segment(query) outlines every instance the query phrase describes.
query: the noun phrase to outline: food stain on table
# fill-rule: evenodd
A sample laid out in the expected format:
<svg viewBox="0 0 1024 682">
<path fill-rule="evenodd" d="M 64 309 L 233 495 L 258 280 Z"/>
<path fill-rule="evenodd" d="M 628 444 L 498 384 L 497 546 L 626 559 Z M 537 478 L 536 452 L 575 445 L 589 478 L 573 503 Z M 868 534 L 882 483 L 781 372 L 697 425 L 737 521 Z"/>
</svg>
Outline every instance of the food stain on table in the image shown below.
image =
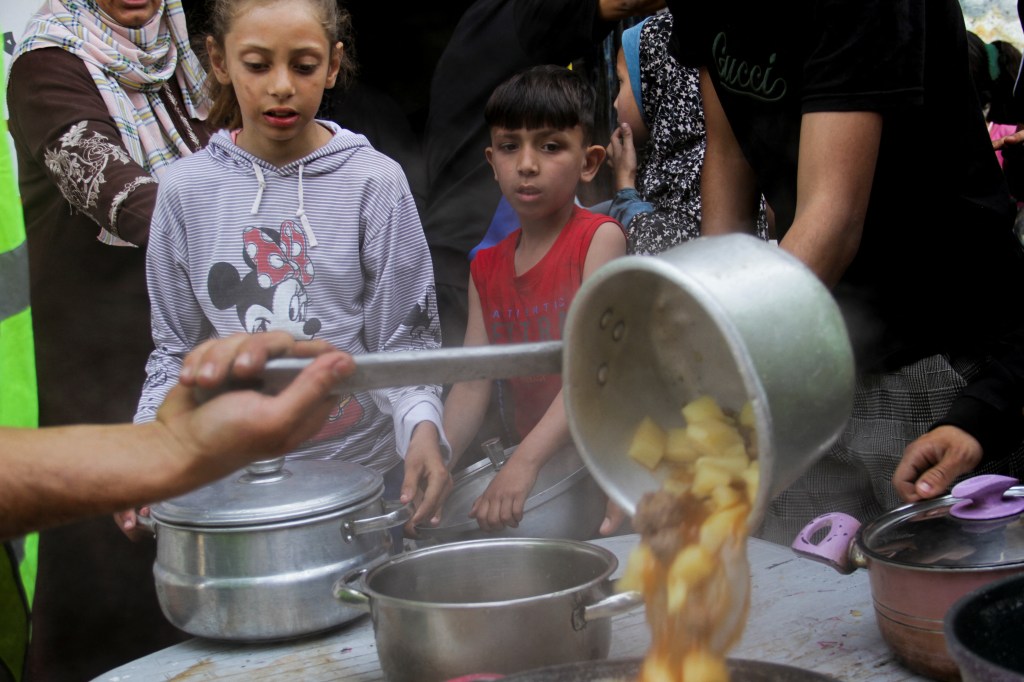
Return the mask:
<svg viewBox="0 0 1024 682">
<path fill-rule="evenodd" d="M 168 680 L 168 682 L 172 682 L 190 679 L 195 675 L 207 673 L 213 670 L 214 666 L 212 662 L 209 658 L 204 658 L 189 667 Z"/>
</svg>

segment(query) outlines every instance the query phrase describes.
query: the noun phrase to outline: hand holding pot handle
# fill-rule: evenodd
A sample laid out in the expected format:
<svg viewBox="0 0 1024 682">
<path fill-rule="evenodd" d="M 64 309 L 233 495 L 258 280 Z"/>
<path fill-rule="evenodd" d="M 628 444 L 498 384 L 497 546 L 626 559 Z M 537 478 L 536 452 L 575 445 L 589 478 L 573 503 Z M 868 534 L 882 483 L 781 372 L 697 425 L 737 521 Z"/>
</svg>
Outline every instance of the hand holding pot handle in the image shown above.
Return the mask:
<svg viewBox="0 0 1024 682">
<path fill-rule="evenodd" d="M 843 513 L 830 513 L 815 518 L 802 529 L 791 546 L 797 554 L 831 566 L 840 573 L 847 574 L 853 572 L 858 566 L 854 565 L 850 558 L 850 549 L 861 524 L 856 518 Z M 827 533 L 816 543 L 812 541 L 815 535 L 827 528 Z"/>
</svg>

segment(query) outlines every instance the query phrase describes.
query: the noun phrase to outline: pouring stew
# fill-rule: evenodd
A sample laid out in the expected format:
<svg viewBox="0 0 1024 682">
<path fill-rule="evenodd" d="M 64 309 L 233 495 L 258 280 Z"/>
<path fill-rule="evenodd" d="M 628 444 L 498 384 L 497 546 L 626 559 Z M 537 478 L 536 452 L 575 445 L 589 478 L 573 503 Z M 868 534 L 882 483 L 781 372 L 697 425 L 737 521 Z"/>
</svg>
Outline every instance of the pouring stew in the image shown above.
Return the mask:
<svg viewBox="0 0 1024 682">
<path fill-rule="evenodd" d="M 644 596 L 653 644 L 641 667 L 640 682 L 716 682 L 729 680 L 726 652 L 741 636 L 749 604 L 749 568 L 746 556 L 747 520 L 758 483 L 758 466 L 750 405 L 736 417 L 725 413 L 714 399 L 705 396 L 687 404 L 681 411 L 686 425 L 665 430 L 648 418 L 642 421 L 635 434 L 628 454 L 650 468 L 664 466 L 670 470 L 660 490 L 642 496 L 633 523 L 643 539 L 630 558 L 619 588 L 640 591 Z"/>
</svg>

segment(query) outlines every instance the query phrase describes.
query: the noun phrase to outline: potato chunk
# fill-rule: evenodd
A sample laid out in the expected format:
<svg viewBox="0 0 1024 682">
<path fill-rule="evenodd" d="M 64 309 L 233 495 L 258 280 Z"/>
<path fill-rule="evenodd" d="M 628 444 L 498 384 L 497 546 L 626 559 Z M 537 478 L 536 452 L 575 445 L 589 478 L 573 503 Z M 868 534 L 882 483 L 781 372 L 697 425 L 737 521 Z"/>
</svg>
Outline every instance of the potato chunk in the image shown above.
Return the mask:
<svg viewBox="0 0 1024 682">
<path fill-rule="evenodd" d="M 657 466 L 664 456 L 666 437 L 664 430 L 650 417 L 645 417 L 637 427 L 630 445 L 628 453 L 630 457 L 652 470 Z"/>
<path fill-rule="evenodd" d="M 690 437 L 686 428 L 673 428 L 668 430 L 666 440 L 664 457 L 669 461 L 680 463 L 687 463 L 695 461 L 702 454 L 700 450 Z"/>
<path fill-rule="evenodd" d="M 704 423 L 710 421 L 715 421 L 728 424 L 732 424 L 733 420 L 725 414 L 714 398 L 708 395 L 704 395 L 686 404 L 681 411 L 684 418 L 688 424 L 693 424 Z"/>
<path fill-rule="evenodd" d="M 736 446 L 745 448 L 742 436 L 734 426 L 721 421 L 705 421 L 697 423 L 692 423 L 687 426 L 686 432 L 690 439 L 703 456 L 719 456 Z"/>
<path fill-rule="evenodd" d="M 719 486 L 729 485 L 736 474 L 732 471 L 724 467 L 713 457 L 702 457 L 696 461 L 696 469 L 691 489 L 692 493 L 699 497 L 707 497 Z"/>
</svg>

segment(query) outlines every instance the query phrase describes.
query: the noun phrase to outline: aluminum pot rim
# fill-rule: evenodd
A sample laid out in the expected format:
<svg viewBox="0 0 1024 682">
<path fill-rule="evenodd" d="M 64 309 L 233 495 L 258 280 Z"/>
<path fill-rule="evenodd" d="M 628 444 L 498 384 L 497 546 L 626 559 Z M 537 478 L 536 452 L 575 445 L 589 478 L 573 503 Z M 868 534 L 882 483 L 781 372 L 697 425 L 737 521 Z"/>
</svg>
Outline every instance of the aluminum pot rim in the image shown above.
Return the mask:
<svg viewBox="0 0 1024 682">
<path fill-rule="evenodd" d="M 614 553 L 606 548 L 583 541 L 549 538 L 485 538 L 436 545 L 405 552 L 391 557 L 360 575 L 359 580 L 361 589 L 369 600 L 371 609 L 377 608 L 375 602 L 406 609 L 458 611 L 490 609 L 498 607 L 523 606 L 540 601 L 569 596 L 588 590 L 598 588 L 611 581 L 611 577 L 618 568 L 618 560 Z M 370 583 L 376 575 L 390 568 L 415 561 L 420 557 L 438 553 L 451 553 L 473 547 L 508 545 L 527 547 L 542 545 L 554 545 L 570 547 L 576 551 L 592 555 L 605 560 L 606 566 L 600 575 L 569 588 L 520 598 L 481 602 L 432 602 L 396 597 L 384 594 L 372 588 Z"/>
<path fill-rule="evenodd" d="M 233 534 L 283 530 L 296 527 L 312 525 L 345 517 L 362 510 L 382 500 L 383 489 L 375 495 L 361 502 L 348 507 L 320 513 L 308 516 L 263 523 L 228 525 L 218 525 L 188 524 L 176 523 L 163 520 L 156 514 L 151 513 L 151 518 L 155 527 L 192 533 L 213 534 Z"/>
<path fill-rule="evenodd" d="M 524 515 L 533 510 L 537 509 L 550 502 L 559 496 L 568 492 L 570 488 L 592 476 L 585 466 L 574 472 L 550 488 L 527 498 L 523 510 Z M 424 539 L 438 540 L 448 537 L 460 535 L 467 532 L 474 532 L 480 528 L 476 519 L 468 518 L 453 524 L 436 526 L 423 525 L 415 527 L 417 532 Z M 455 482 L 456 487 L 460 481 L 466 481 L 468 477 L 464 477 Z M 481 470 L 473 473 L 478 474 L 486 472 Z"/>
</svg>

